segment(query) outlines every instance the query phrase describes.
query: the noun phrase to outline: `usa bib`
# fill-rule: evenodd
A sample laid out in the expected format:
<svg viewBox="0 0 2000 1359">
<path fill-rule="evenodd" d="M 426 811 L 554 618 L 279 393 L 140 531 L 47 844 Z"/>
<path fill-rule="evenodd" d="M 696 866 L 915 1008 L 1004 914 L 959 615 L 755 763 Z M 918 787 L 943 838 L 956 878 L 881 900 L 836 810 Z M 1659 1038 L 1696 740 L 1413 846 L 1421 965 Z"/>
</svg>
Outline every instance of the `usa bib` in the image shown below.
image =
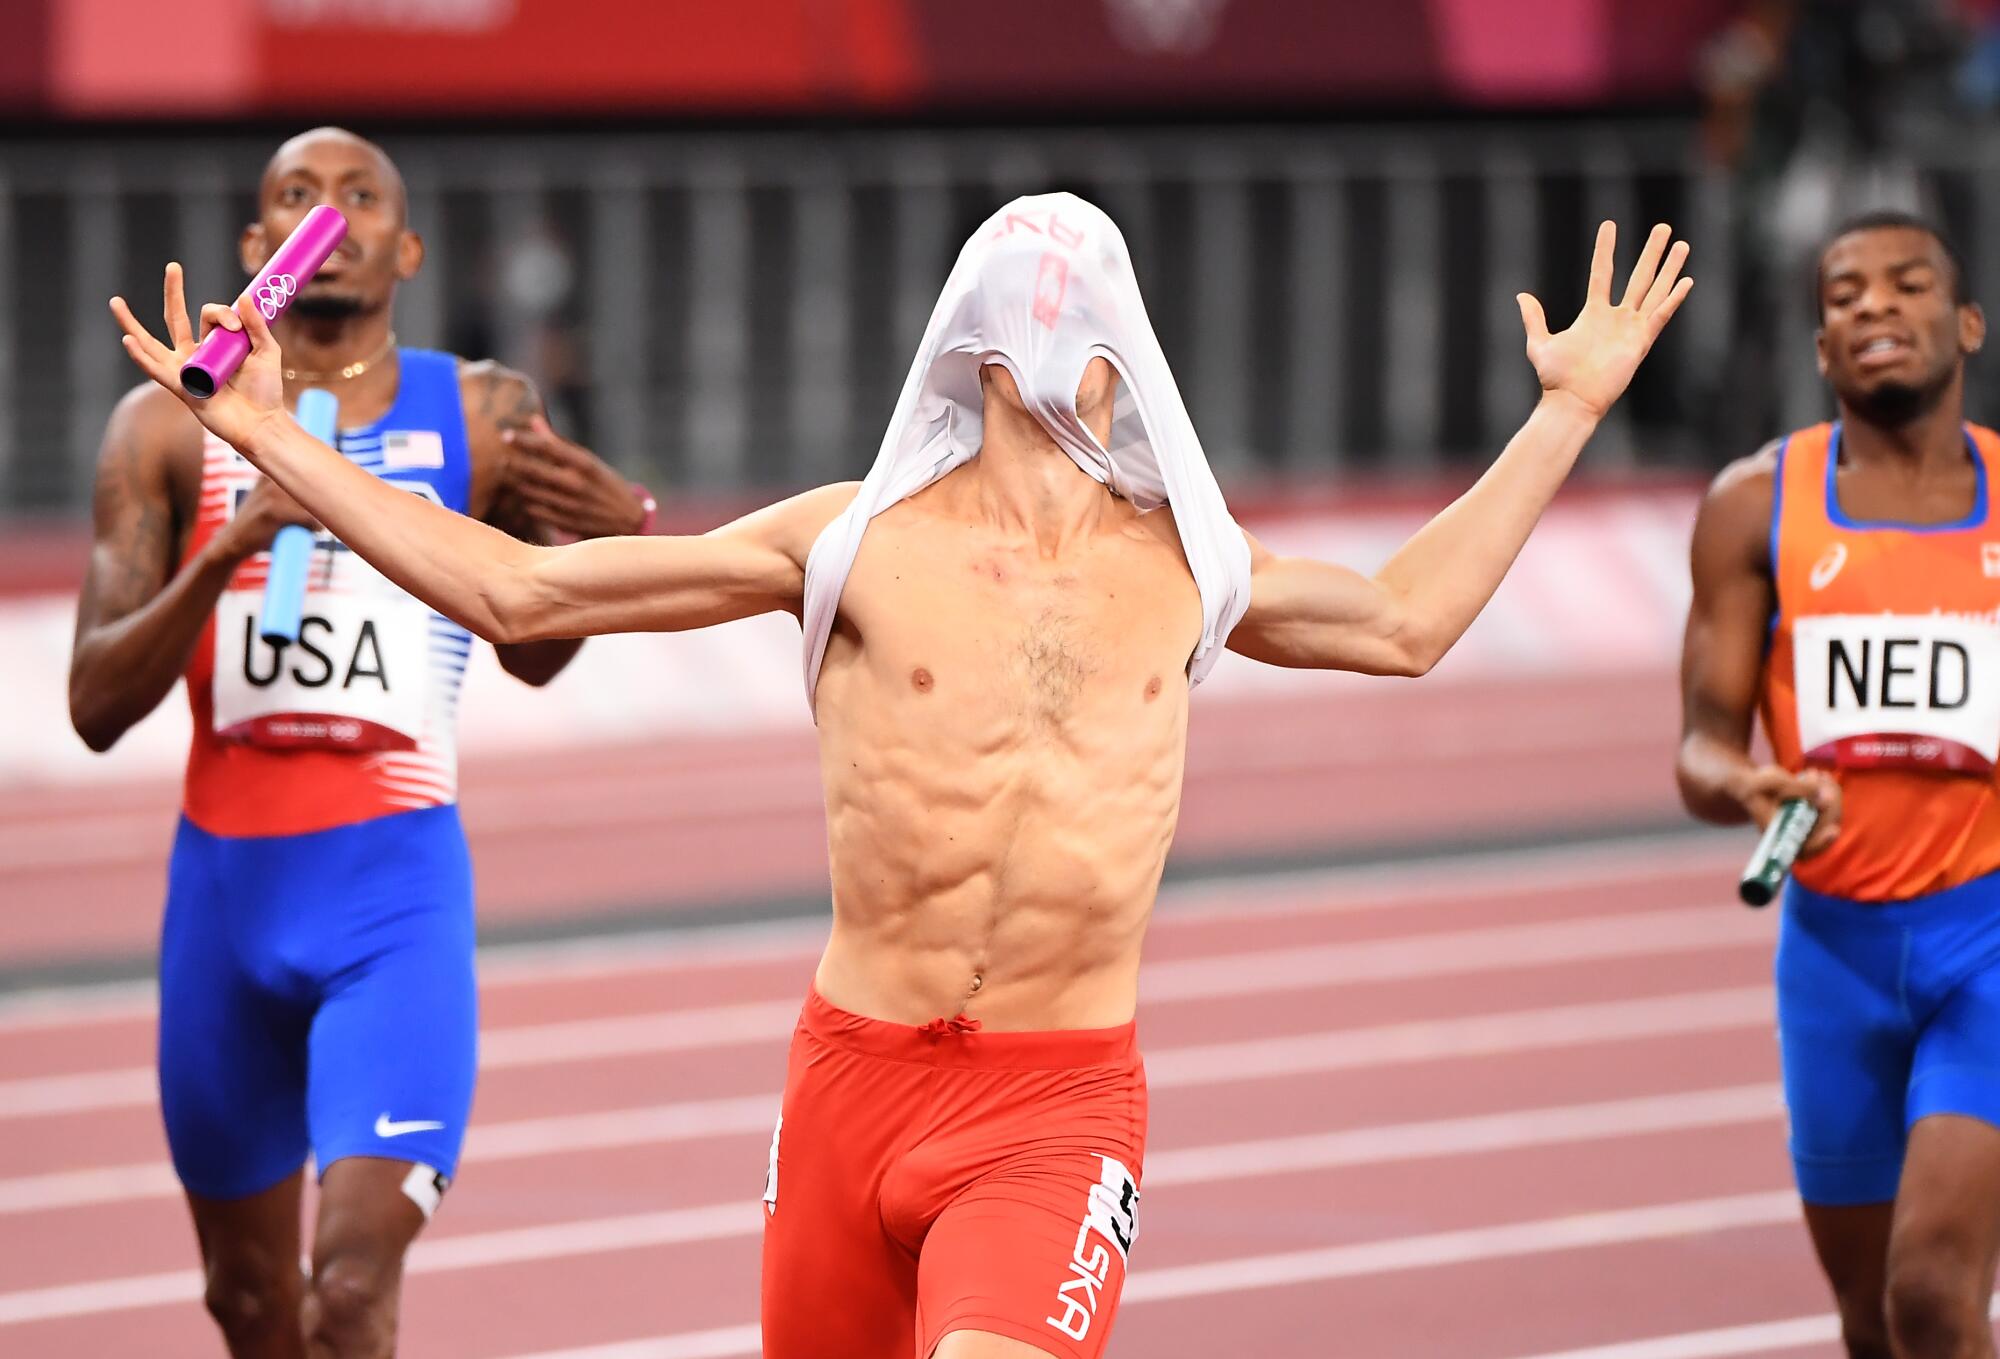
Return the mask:
<svg viewBox="0 0 2000 1359">
<path fill-rule="evenodd" d="M 297 641 L 274 645 L 259 637 L 258 623 L 269 560 L 268 550 L 248 560 L 219 600 L 215 618 L 211 718 L 217 739 L 280 749 L 327 749 L 357 751 L 407 751 L 416 749 L 425 733 L 435 667 L 431 662 L 431 611 L 329 535 L 317 539 Z M 384 477 L 386 484 L 437 501 L 435 490 L 423 481 Z M 247 481 L 234 488 L 231 515 L 249 493 Z"/>
<path fill-rule="evenodd" d="M 296 643 L 273 645 L 257 635 L 262 590 L 229 590 L 221 597 L 216 614 L 216 660 L 213 689 L 214 728 L 222 739 L 279 748 L 332 748 L 358 750 L 414 750 L 425 728 L 430 609 L 392 586 L 389 590 L 348 593 L 309 592 Z"/>
</svg>

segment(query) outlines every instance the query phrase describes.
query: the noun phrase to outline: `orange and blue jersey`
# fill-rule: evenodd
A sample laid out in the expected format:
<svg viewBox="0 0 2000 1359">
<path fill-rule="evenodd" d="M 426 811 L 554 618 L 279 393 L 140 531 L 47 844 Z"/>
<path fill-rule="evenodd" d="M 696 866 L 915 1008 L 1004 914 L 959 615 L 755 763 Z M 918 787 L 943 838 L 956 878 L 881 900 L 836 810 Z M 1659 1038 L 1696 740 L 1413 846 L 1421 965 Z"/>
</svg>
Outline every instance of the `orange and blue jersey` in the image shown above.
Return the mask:
<svg viewBox="0 0 2000 1359">
<path fill-rule="evenodd" d="M 2000 461 L 2000 433 L 1968 426 L 1967 447 L 1978 477 L 1975 505 L 1965 520 L 1922 526 L 1856 519 L 1843 511 L 1837 490 L 1840 426 L 1823 425 L 1794 434 L 1780 448 L 1771 540 L 1777 611 L 1764 673 L 1762 716 L 1778 763 L 1795 771 L 1814 764 L 1833 768 L 1843 795 L 1843 829 L 1831 848 L 1797 866 L 1797 881 L 1817 891 L 1864 902 L 1903 900 L 1963 884 L 2000 868 L 2000 595 L 2000 522 L 1991 513 L 1991 495 Z"/>
<path fill-rule="evenodd" d="M 1792 435 L 1779 450 L 1770 550 L 1776 605 L 1763 680 L 1762 718 L 1779 764 L 1830 768 L 1841 786 L 1844 810 L 1839 834 L 1827 851 L 1799 863 L 1785 897 L 1776 960 L 1779 1036 L 1795 1174 L 1804 1200 L 1823 1205 L 1882 1203 L 1895 1199 L 1911 1125 L 1936 1114 L 1972 1117 L 2000 1127 L 2000 1061 L 1990 1037 L 2000 1029 L 2000 724 L 2000 521 L 1992 516 L 2000 434 L 1968 426 L 1964 443 L 1977 480 L 1974 506 L 1959 522 L 1920 525 L 1859 519 L 1839 499 L 1841 426 L 1823 425 Z"/>
<path fill-rule="evenodd" d="M 194 724 L 183 811 L 172 854 L 160 955 L 159 1070 L 163 1114 L 175 1171 L 193 1194 L 226 1199 L 256 1193 L 293 1175 L 310 1154 L 321 1168 L 350 1155 L 410 1162 L 404 1191 L 428 1213 L 457 1165 L 477 1068 L 473 897 L 470 861 L 456 803 L 454 723 L 470 635 L 400 590 L 326 534 L 316 543 L 298 640 L 278 648 L 261 641 L 255 625 L 270 554 L 247 560 L 227 586 L 186 675 Z M 340 433 L 340 452 L 387 482 L 461 513 L 468 506 L 470 457 L 454 356 L 401 350 L 397 399 L 382 421 Z M 207 440 L 192 551 L 208 541 L 239 507 L 258 475 L 231 447 Z"/>
</svg>

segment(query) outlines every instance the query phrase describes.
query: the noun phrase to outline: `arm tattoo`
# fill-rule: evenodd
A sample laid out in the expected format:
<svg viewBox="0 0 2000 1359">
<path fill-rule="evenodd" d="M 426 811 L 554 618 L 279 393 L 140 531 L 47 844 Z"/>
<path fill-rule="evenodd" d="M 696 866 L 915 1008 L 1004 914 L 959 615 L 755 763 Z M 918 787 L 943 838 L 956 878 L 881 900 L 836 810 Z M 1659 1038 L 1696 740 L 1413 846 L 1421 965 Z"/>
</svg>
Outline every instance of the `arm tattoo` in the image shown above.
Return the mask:
<svg viewBox="0 0 2000 1359">
<path fill-rule="evenodd" d="M 492 446 L 503 470 L 511 465 L 498 436 L 509 430 L 525 429 L 532 418 L 545 410 L 534 384 L 523 375 L 495 366 L 485 374 L 480 384 L 479 414 L 482 426 L 494 441 Z M 509 514 L 506 502 L 513 500 L 510 475 L 504 471 L 494 489 L 495 500 L 486 517 L 486 521 L 525 541 L 542 542 L 542 535 L 534 527 L 532 516 L 516 503 Z"/>
<path fill-rule="evenodd" d="M 494 367 L 484 374 L 479 384 L 480 392 L 478 414 L 483 423 L 501 430 L 525 426 L 532 417 L 543 411 L 543 404 L 533 384 L 524 376 L 503 368 Z"/>
<path fill-rule="evenodd" d="M 543 411 L 543 404 L 532 383 L 523 378 L 506 384 L 512 390 L 513 400 L 510 407 L 501 414 L 500 421 L 503 428 L 525 427 L 532 418 Z"/>
<path fill-rule="evenodd" d="M 144 605 L 157 593 L 170 573 L 174 536 L 174 517 L 161 488 L 148 485 L 141 454 L 123 445 L 113 451 L 102 471 L 98 490 L 96 550 L 78 612 L 87 623 L 114 622 Z"/>
</svg>

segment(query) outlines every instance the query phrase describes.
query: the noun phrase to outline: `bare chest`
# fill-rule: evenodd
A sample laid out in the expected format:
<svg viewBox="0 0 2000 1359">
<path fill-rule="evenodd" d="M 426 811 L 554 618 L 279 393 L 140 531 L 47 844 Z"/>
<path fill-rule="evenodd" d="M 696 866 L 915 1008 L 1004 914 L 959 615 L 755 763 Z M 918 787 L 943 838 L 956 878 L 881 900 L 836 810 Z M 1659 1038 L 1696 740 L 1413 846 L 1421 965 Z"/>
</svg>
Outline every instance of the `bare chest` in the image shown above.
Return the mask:
<svg viewBox="0 0 2000 1359">
<path fill-rule="evenodd" d="M 1115 536 L 1061 559 L 928 531 L 870 532 L 850 575 L 841 607 L 859 641 L 855 662 L 882 695 L 907 704 L 948 708 L 957 720 L 1028 732 L 1053 732 L 1157 712 L 1162 718 L 1185 709 L 1186 663 L 1200 634 L 1200 602 L 1195 585 L 1176 555 L 1137 537 Z"/>
</svg>

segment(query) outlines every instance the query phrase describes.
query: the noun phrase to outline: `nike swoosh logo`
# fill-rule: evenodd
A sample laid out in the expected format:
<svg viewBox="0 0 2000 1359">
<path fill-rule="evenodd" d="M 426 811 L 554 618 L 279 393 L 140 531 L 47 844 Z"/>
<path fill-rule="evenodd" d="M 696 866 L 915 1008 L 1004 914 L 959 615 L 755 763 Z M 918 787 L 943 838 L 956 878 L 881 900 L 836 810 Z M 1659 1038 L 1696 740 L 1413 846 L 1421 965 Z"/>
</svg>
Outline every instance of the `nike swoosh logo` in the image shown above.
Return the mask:
<svg viewBox="0 0 2000 1359">
<path fill-rule="evenodd" d="M 386 1112 L 378 1116 L 374 1126 L 375 1135 L 380 1138 L 389 1139 L 410 1133 L 422 1131 L 440 1130 L 445 1126 L 441 1122 L 416 1120 L 392 1121 Z"/>
</svg>

